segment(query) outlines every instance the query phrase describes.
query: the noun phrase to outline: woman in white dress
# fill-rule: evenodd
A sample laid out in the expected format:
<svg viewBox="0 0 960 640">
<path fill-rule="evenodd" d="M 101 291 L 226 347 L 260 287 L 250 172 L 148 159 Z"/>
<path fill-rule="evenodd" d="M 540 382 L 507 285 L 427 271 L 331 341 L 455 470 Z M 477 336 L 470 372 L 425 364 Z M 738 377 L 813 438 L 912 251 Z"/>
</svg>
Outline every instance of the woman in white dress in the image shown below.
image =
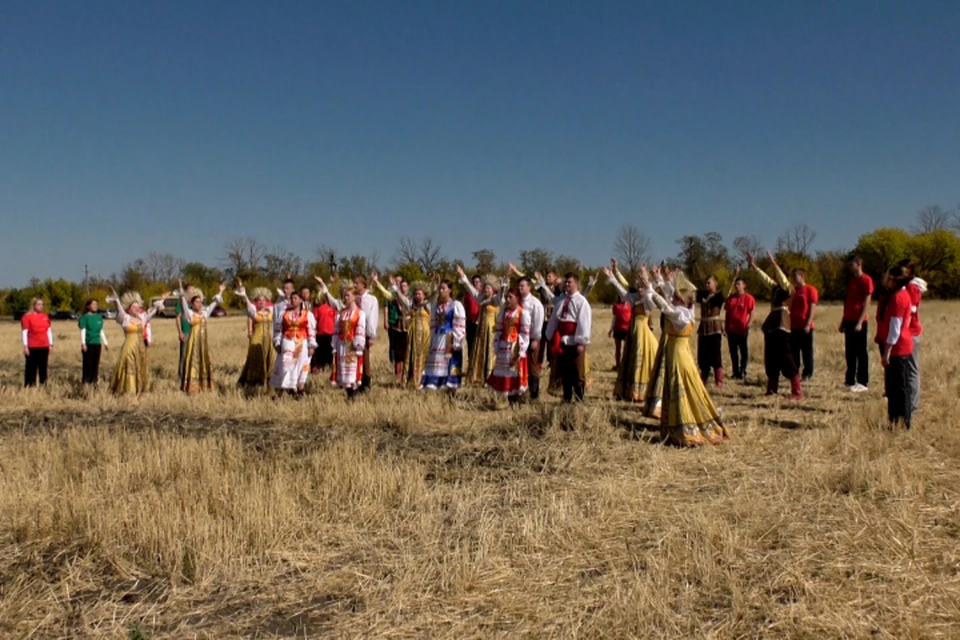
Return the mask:
<svg viewBox="0 0 960 640">
<path fill-rule="evenodd" d="M 290 301 L 284 310 L 280 322 L 275 323 L 274 345 L 279 351 L 271 378 L 271 386 L 281 392 L 303 394 L 309 374 L 310 360 L 316 347 L 316 323 L 314 315 L 307 310 L 299 293 L 295 292 L 290 294 Z"/>
</svg>

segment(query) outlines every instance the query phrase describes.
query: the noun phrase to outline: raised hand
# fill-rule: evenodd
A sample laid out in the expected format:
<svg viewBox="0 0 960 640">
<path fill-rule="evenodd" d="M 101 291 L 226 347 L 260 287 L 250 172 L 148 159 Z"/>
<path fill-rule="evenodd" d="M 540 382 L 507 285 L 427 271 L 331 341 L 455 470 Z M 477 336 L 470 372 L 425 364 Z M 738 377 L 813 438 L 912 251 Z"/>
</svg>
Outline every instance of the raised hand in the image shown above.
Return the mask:
<svg viewBox="0 0 960 640">
<path fill-rule="evenodd" d="M 323 279 L 319 276 L 314 276 L 315 279 L 319 284 L 322 290 L 326 290 L 326 286 Z"/>
<path fill-rule="evenodd" d="M 755 263 L 754 255 L 750 252 L 748 250 L 745 254 L 748 266 L 753 267 Z"/>
<path fill-rule="evenodd" d="M 457 274 L 462 277 L 465 275 L 464 271 L 461 265 L 459 263 L 455 265 L 455 266 Z"/>
<path fill-rule="evenodd" d="M 178 279 L 179 292 L 180 290 L 181 292 L 184 290 L 183 286 L 182 279 Z"/>
<path fill-rule="evenodd" d="M 243 289 L 243 286 L 242 279 L 238 277 L 237 279 L 236 277 L 236 282 L 237 286 L 239 289 Z"/>
<path fill-rule="evenodd" d="M 537 271 L 533 273 L 536 281 L 539 282 L 543 281 L 543 277 L 541 273 L 542 272 Z"/>
<path fill-rule="evenodd" d="M 611 268 L 614 271 L 618 270 L 618 263 L 616 259 L 617 258 L 611 258 L 610 262 Z"/>
<path fill-rule="evenodd" d="M 608 278 L 612 278 L 613 277 L 613 273 L 610 267 L 604 267 L 602 271 Z"/>
<path fill-rule="evenodd" d="M 767 258 L 774 264 L 776 263 L 775 259 L 772 253 L 768 250 L 767 249 L 766 254 Z"/>
<path fill-rule="evenodd" d="M 379 283 L 379 275 L 377 271 L 372 271 L 370 275 L 371 279 L 374 283 Z"/>
<path fill-rule="evenodd" d="M 223 293 L 226 289 L 226 282 L 221 282 L 219 285 L 219 294 L 223 294 Z"/>
</svg>

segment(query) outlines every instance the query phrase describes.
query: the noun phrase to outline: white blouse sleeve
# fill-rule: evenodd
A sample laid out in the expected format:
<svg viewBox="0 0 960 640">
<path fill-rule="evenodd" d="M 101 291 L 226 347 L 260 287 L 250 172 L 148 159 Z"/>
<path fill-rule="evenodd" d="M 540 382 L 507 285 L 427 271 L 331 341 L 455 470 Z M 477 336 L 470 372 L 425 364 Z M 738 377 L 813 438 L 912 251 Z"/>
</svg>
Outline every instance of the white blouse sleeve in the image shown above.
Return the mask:
<svg viewBox="0 0 960 640">
<path fill-rule="evenodd" d="M 586 299 L 582 297 L 582 303 L 577 311 L 577 325 L 574 337 L 575 344 L 585 346 L 590 344 L 592 321 L 592 311 L 590 306 Z"/>
</svg>

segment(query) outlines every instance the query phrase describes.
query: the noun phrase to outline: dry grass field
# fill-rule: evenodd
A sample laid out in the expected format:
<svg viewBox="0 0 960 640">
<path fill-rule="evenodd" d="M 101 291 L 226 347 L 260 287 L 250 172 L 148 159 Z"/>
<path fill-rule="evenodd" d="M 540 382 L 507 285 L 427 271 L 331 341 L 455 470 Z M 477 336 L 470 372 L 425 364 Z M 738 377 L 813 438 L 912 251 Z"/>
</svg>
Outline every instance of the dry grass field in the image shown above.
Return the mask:
<svg viewBox="0 0 960 640">
<path fill-rule="evenodd" d="M 74 323 L 56 323 L 51 385 L 43 391 L 23 391 L 17 323 L 3 319 L 0 334 L 0 637 L 272 638 L 277 637 L 660 637 L 919 638 L 960 636 L 960 425 L 955 378 L 960 304 L 929 302 L 924 308 L 923 405 L 912 432 L 892 431 L 886 423 L 879 362 L 874 356 L 871 392 L 855 396 L 842 391 L 843 357 L 838 308 L 822 308 L 817 337 L 817 373 L 802 404 L 763 397 L 760 332 L 753 334 L 750 380 L 715 393 L 734 438 L 715 449 L 679 450 L 659 444 L 654 426 L 633 408 L 607 400 L 613 381 L 608 310 L 595 312 L 594 385 L 584 407 L 562 407 L 554 398 L 511 411 L 474 388 L 452 401 L 392 389 L 384 344 L 375 350 L 375 390 L 352 405 L 323 384 L 305 399 L 243 398 L 233 387 L 246 351 L 243 319 L 212 320 L 210 332 L 221 392 L 185 398 L 176 387 L 176 335 L 173 320 L 155 320 L 155 345 L 149 350 L 154 390 L 138 401 L 79 391 L 80 355 Z M 109 338 L 118 347 L 122 337 L 115 322 L 108 322 Z M 116 354 L 106 353 L 103 375 L 108 377 Z"/>
</svg>

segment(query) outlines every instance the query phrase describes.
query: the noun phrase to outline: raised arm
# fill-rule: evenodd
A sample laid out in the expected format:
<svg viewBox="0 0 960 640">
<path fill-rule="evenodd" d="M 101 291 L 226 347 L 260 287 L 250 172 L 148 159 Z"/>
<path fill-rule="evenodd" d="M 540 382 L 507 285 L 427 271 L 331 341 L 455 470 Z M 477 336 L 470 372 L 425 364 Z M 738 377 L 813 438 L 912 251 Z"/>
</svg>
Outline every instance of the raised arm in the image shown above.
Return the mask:
<svg viewBox="0 0 960 640">
<path fill-rule="evenodd" d="M 338 311 L 343 310 L 342 302 L 334 296 L 331 293 L 321 277 L 315 275 L 315 278 L 319 285 L 319 291 L 324 295 L 325 295 L 330 305 Z"/>
<path fill-rule="evenodd" d="M 219 286 L 219 291 L 214 297 L 210 305 L 207 306 L 203 311 L 205 317 L 209 319 L 217 306 L 223 303 L 223 293 L 226 288 L 226 284 L 222 282 Z"/>
<path fill-rule="evenodd" d="M 547 286 L 539 271 L 536 275 L 536 287 L 543 293 L 544 297 L 549 303 L 553 303 L 555 299 L 555 295 L 551 289 Z"/>
<path fill-rule="evenodd" d="M 607 277 L 609 283 L 613 285 L 617 290 L 621 300 L 623 301 L 627 301 L 629 292 L 626 288 L 626 281 L 620 276 L 619 272 L 615 272 L 608 268 L 604 268 L 604 273 Z"/>
</svg>

